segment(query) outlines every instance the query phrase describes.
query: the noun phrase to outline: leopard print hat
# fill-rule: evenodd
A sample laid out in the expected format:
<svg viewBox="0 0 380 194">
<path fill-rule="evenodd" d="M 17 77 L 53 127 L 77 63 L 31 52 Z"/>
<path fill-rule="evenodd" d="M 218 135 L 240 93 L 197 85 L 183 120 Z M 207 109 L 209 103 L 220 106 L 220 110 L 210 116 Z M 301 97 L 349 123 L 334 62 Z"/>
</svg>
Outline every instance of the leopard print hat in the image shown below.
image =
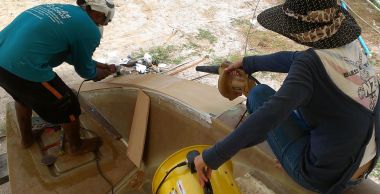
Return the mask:
<svg viewBox="0 0 380 194">
<path fill-rule="evenodd" d="M 283 35 L 291 39 L 300 44 L 315 48 L 318 48 L 322 49 L 339 47 L 347 44 L 357 39 L 361 32 L 360 28 L 353 17 L 343 8 L 337 3 L 337 0 L 286 0 L 285 3 L 268 9 L 259 14 L 257 18 L 258 22 L 264 27 L 268 29 Z"/>
</svg>

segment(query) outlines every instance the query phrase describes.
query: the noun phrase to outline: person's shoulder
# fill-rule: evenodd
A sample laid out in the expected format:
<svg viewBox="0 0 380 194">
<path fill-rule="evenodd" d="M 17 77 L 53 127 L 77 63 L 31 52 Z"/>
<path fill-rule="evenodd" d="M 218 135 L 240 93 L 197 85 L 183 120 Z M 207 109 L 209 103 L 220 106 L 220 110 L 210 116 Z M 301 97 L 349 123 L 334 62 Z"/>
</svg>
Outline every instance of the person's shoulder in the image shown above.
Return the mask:
<svg viewBox="0 0 380 194">
<path fill-rule="evenodd" d="M 313 48 L 310 48 L 302 51 L 298 51 L 296 52 L 294 60 L 302 63 L 313 64 L 311 63 L 319 62 L 319 60 L 318 56 Z"/>
<path fill-rule="evenodd" d="M 78 6 L 70 4 L 56 3 L 43 3 L 45 4 L 40 4 L 34 7 L 36 7 L 41 6 L 53 9 L 59 9 L 57 8 L 64 9 L 74 9 L 74 10 L 80 7 L 78 7 Z"/>
<path fill-rule="evenodd" d="M 50 4 L 56 7 L 58 7 L 70 13 L 71 14 L 84 15 L 85 13 L 85 11 L 80 7 L 76 5 L 68 4 Z"/>
<path fill-rule="evenodd" d="M 296 52 L 295 55 L 293 62 L 291 66 L 291 72 L 300 72 L 298 71 L 307 72 L 305 71 L 312 73 L 319 72 L 322 66 L 321 65 L 321 60 L 312 48 L 305 50 Z"/>
<path fill-rule="evenodd" d="M 80 32 L 80 37 L 81 35 L 86 36 L 96 36 L 96 37 L 100 36 L 98 27 L 84 10 L 78 6 L 72 5 L 67 5 L 67 8 L 68 14 L 70 18 L 70 22 L 68 23 L 68 27 L 70 28 L 74 28 L 75 31 Z"/>
<path fill-rule="evenodd" d="M 75 5 L 69 4 L 52 3 L 50 4 L 41 4 L 32 8 L 33 9 L 40 7 L 39 11 L 44 13 L 44 15 L 49 15 L 53 14 L 61 18 L 65 19 L 75 17 L 83 17 L 83 16 L 85 13 L 80 7 Z"/>
</svg>

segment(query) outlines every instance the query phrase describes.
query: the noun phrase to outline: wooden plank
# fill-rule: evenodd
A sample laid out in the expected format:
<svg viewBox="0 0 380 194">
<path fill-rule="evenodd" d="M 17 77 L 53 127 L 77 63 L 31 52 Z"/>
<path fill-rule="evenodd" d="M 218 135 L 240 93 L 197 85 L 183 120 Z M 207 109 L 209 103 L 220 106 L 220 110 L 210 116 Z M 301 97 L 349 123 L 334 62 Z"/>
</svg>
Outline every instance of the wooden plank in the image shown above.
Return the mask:
<svg viewBox="0 0 380 194">
<path fill-rule="evenodd" d="M 203 58 L 195 62 L 190 64 L 177 69 L 171 72 L 166 73 L 169 75 L 175 75 L 185 70 L 195 66 L 205 61 L 208 58 Z"/>
<path fill-rule="evenodd" d="M 5 153 L 0 155 L 0 185 L 1 185 L 8 182 L 9 180 L 8 172 L 7 159 L 7 154 Z"/>
<path fill-rule="evenodd" d="M 136 102 L 133 118 L 132 122 L 130 135 L 128 141 L 128 145 L 127 154 L 130 159 L 138 168 L 140 167 L 144 149 L 147 128 L 149 115 L 150 102 L 150 98 L 141 90 L 139 90 Z"/>
</svg>

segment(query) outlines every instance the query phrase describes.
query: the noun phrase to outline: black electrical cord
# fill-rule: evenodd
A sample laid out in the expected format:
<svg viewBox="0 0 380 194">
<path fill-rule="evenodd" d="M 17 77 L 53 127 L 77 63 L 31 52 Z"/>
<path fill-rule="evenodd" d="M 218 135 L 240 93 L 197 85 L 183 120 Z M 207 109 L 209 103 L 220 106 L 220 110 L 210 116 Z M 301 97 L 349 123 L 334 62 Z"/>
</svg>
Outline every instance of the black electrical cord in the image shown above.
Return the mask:
<svg viewBox="0 0 380 194">
<path fill-rule="evenodd" d="M 251 75 L 248 75 L 248 78 L 255 81 L 257 84 L 261 84 L 256 78 Z"/>
<path fill-rule="evenodd" d="M 84 82 L 89 81 L 91 80 L 89 79 L 85 79 L 87 80 L 83 80 L 80 85 L 77 92 L 77 96 L 78 98 L 79 94 L 81 88 L 84 83 Z"/>
<path fill-rule="evenodd" d="M 106 177 L 102 171 L 100 167 L 99 160 L 100 162 L 99 149 L 95 151 L 96 163 L 97 169 L 99 173 L 102 177 L 111 187 L 111 193 L 114 194 L 114 187 L 111 181 L 108 179 Z"/>
<path fill-rule="evenodd" d="M 111 187 L 111 193 L 114 194 L 114 187 L 111 181 L 107 178 L 106 177 L 100 167 L 100 163 L 99 165 L 100 160 L 100 156 L 99 147 L 95 152 L 94 150 L 96 164 L 97 168 L 98 171 L 101 176 Z M 99 136 L 95 131 L 89 129 L 83 128 L 81 128 L 91 133 L 96 137 L 100 137 Z"/>
<path fill-rule="evenodd" d="M 242 115 L 239 121 L 235 126 L 235 129 L 239 126 L 243 119 L 248 110 L 246 109 L 244 113 Z"/>
<path fill-rule="evenodd" d="M 161 181 L 157 188 L 156 192 L 154 193 L 157 194 L 158 194 L 158 192 L 162 185 L 165 180 L 170 173 L 175 169 L 179 167 L 187 165 L 187 162 L 185 161 L 183 162 L 182 162 L 178 164 L 169 170 Z"/>
<path fill-rule="evenodd" d="M 111 181 L 107 178 L 106 177 L 100 167 L 99 160 L 100 162 L 100 155 L 99 148 L 93 153 L 95 154 L 95 158 L 97 169 L 102 178 L 111 186 L 111 193 L 114 194 L 114 187 Z M 84 82 L 89 81 L 91 80 L 86 79 L 88 80 L 83 80 L 78 89 L 77 94 L 77 98 L 79 95 L 79 93 L 82 86 Z M 94 135 L 95 137 L 99 137 L 99 135 L 94 131 L 88 129 L 82 128 L 87 131 L 88 131 Z"/>
</svg>

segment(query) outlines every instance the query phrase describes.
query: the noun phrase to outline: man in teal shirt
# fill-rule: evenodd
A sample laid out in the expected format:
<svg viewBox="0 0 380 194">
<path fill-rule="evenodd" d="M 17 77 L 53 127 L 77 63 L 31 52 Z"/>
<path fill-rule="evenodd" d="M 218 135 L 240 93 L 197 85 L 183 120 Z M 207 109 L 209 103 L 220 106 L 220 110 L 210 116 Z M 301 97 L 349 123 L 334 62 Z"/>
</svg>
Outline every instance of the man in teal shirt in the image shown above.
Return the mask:
<svg viewBox="0 0 380 194">
<path fill-rule="evenodd" d="M 108 24 L 114 13 L 114 5 L 111 0 L 76 0 L 79 6 L 60 4 L 45 4 L 34 7 L 23 12 L 11 23 L 0 32 L 0 84 L 15 100 L 15 107 L 21 134 L 21 143 L 23 147 L 27 148 L 33 144 L 31 118 L 33 109 L 41 118 L 51 123 L 60 124 L 63 128 L 69 144 L 69 154 L 79 154 L 94 151 L 100 146 L 100 138 L 81 139 L 79 134 L 80 130 L 79 117 L 81 113 L 77 97 L 52 69 L 66 62 L 74 66 L 75 70 L 82 78 L 97 81 L 101 80 L 115 72 L 115 66 L 100 63 L 92 59 L 93 53 L 99 45 L 101 37 L 100 27 Z"/>
</svg>

